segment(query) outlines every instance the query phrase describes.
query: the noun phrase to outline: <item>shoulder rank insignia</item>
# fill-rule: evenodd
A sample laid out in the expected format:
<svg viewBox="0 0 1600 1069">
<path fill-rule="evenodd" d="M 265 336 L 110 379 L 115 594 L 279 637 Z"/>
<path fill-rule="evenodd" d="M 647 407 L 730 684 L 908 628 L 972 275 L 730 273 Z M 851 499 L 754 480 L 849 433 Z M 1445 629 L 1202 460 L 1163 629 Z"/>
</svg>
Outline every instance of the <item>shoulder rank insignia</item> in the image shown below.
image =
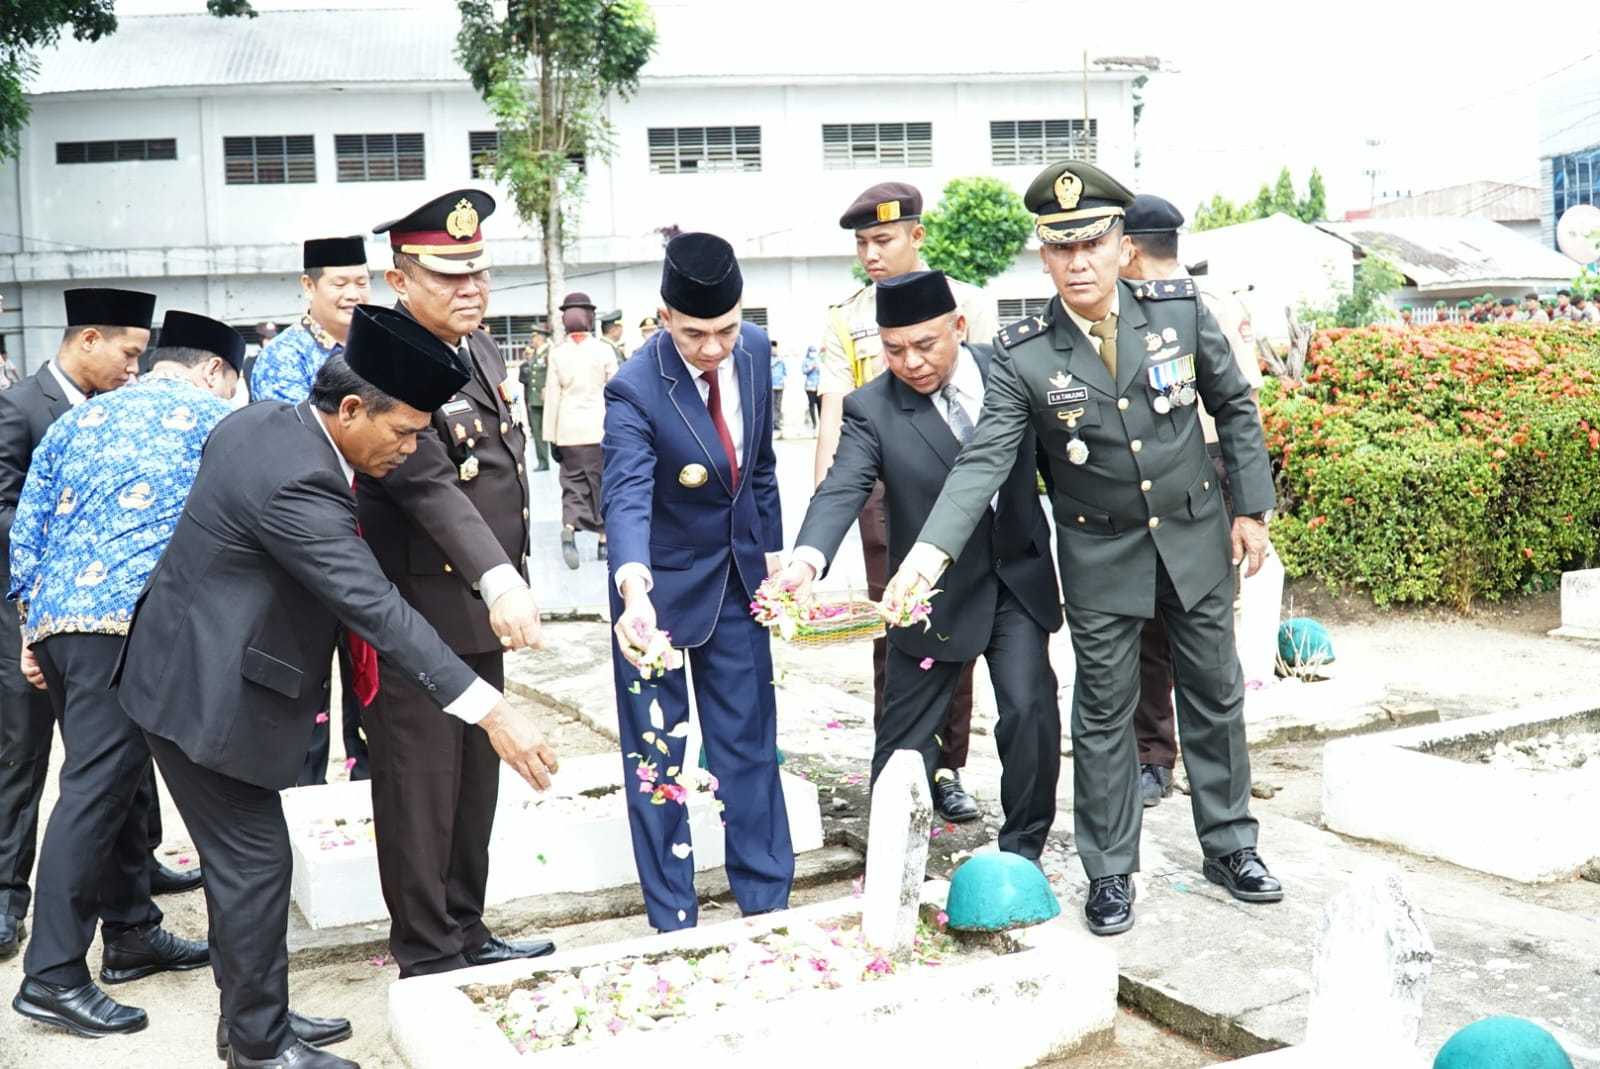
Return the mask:
<svg viewBox="0 0 1600 1069">
<path fill-rule="evenodd" d="M 1143 300 L 1191 299 L 1198 297 L 1198 289 L 1192 277 L 1175 279 L 1147 281 L 1133 288 L 1136 298 Z"/>
<path fill-rule="evenodd" d="M 1051 321 L 1044 315 L 1033 315 L 1000 328 L 998 336 L 1003 346 L 1010 348 L 1033 337 L 1047 332 Z"/>
</svg>

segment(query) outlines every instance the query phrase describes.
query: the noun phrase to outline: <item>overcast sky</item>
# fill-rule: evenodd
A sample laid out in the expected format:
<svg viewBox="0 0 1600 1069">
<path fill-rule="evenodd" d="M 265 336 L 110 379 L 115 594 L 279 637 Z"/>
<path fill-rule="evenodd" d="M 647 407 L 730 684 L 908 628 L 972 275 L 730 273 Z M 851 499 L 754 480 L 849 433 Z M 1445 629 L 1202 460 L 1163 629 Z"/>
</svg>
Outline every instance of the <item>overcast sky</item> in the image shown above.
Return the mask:
<svg viewBox="0 0 1600 1069">
<path fill-rule="evenodd" d="M 799 6 L 764 0 L 664 0 L 719 11 L 747 26 L 750 49 L 782 49 L 784 18 L 837 19 L 840 46 L 859 50 L 866 68 L 876 48 L 919 48 L 928 37 L 956 38 L 974 13 L 1016 24 L 1016 49 L 1059 49 L 1062 69 L 1078 69 L 1080 55 L 1159 55 L 1175 72 L 1152 77 L 1139 134 L 1143 167 L 1131 185 L 1169 197 L 1187 212 L 1215 192 L 1243 201 L 1287 163 L 1300 189 L 1314 165 L 1327 179 L 1330 214 L 1367 206 L 1370 192 L 1419 191 L 1482 178 L 1538 184 L 1538 91 L 1558 81 L 1587 76 L 1600 111 L 1600 16 L 1580 5 L 1504 5 L 1494 9 L 1399 0 L 1343 0 L 1339 3 L 1290 5 L 1262 0 L 1085 5 L 1049 0 L 810 0 Z M 116 0 L 121 15 L 204 10 L 204 0 Z M 328 0 L 317 7 L 452 7 L 451 0 Z M 258 10 L 305 8 L 308 0 L 253 0 Z M 1079 26 L 1062 15 L 1093 11 Z"/>
</svg>

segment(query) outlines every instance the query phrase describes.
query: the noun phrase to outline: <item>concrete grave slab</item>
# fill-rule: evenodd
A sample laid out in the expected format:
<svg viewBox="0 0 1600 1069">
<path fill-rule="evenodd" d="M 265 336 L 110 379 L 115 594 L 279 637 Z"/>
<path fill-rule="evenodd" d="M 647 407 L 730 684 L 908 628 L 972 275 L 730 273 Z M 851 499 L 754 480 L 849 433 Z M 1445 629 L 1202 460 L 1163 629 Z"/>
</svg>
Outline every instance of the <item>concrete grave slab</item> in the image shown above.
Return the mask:
<svg viewBox="0 0 1600 1069">
<path fill-rule="evenodd" d="M 1325 746 L 1323 768 L 1323 814 L 1327 828 L 1356 837 L 1384 842 L 1470 868 L 1529 883 L 1567 879 L 1600 853 L 1600 822 L 1582 816 L 1600 812 L 1600 759 L 1576 768 L 1525 769 L 1478 762 L 1477 757 L 1500 741 L 1516 745 L 1548 735 L 1580 735 L 1600 731 L 1600 712 L 1590 698 L 1334 741 Z"/>
<path fill-rule="evenodd" d="M 623 762 L 616 754 L 598 754 L 566 760 L 552 790 L 539 795 L 510 770 L 501 769 L 499 802 L 491 845 L 487 903 L 492 905 L 537 895 L 594 891 L 637 883 L 624 799 Z M 380 889 L 374 842 L 365 834 L 373 813 L 368 781 L 289 789 L 281 793 L 294 856 L 293 899 L 313 929 L 384 920 L 388 915 Z M 823 834 L 816 786 L 796 776 L 783 774 L 781 778 L 794 847 L 798 854 L 823 847 Z M 706 794 L 692 793 L 688 802 L 696 871 L 704 871 L 724 864 L 724 842 L 721 820 Z"/>
<path fill-rule="evenodd" d="M 1009 952 L 964 949 L 938 968 L 910 968 L 871 982 L 673 1019 L 652 1028 L 538 1052 L 541 1069 L 628 1069 L 660 1060 L 664 1040 L 673 1051 L 690 1052 L 697 1069 L 747 1069 L 752 1064 L 790 1065 L 799 1056 L 808 1064 L 900 1064 L 931 1035 L 938 1035 L 940 1060 L 995 1069 L 1017 1069 L 1109 1046 L 1116 1016 L 1116 967 L 1113 949 L 1069 924 L 1055 922 L 1007 934 Z M 399 981 L 390 988 L 389 1015 L 392 1042 L 411 1069 L 516 1069 L 528 1064 L 471 995 L 640 955 L 659 961 L 704 955 L 708 950 L 801 923 L 824 924 L 856 919 L 861 901 L 845 899 L 729 923 L 565 952 L 534 962 L 512 962 Z M 941 908 L 948 885 L 934 881 L 924 886 L 923 902 Z M 952 1007 L 959 1007 L 961 1028 L 948 1027 Z"/>
<path fill-rule="evenodd" d="M 1549 632 L 1552 636 L 1558 637 L 1600 641 L 1600 568 L 1563 572 L 1561 587 L 1561 626 Z"/>
</svg>

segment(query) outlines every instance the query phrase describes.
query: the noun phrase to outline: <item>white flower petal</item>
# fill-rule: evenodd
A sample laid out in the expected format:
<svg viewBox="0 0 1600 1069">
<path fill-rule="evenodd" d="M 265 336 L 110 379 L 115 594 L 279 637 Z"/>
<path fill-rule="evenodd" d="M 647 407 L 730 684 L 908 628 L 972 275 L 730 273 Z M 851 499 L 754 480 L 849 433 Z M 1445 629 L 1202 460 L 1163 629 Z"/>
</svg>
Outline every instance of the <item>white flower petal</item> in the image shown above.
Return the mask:
<svg viewBox="0 0 1600 1069">
<path fill-rule="evenodd" d="M 684 859 L 688 857 L 693 849 L 691 843 L 675 843 L 671 848 L 673 855 L 680 859 Z"/>
<path fill-rule="evenodd" d="M 658 700 L 653 699 L 648 710 L 649 720 L 652 727 L 657 730 L 662 730 L 664 727 L 664 714 Z"/>
</svg>

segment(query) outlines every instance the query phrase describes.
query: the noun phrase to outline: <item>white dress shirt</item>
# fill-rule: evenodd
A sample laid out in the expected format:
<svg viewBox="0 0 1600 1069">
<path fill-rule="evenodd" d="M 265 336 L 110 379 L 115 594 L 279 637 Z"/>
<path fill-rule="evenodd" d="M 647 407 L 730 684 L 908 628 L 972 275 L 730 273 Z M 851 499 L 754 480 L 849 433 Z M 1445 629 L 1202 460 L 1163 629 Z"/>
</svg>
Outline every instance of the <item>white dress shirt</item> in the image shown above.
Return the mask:
<svg viewBox="0 0 1600 1069">
<path fill-rule="evenodd" d="M 745 478 L 745 449 L 742 413 L 742 400 L 733 357 L 731 351 L 715 370 L 719 386 L 721 411 L 732 441 L 741 481 Z M 637 576 L 643 580 L 645 594 L 653 590 L 653 575 L 645 562 L 631 561 L 618 566 L 613 577 L 616 588 L 621 594 L 625 580 Z M 709 412 L 710 384 L 701 377 L 702 373 L 678 353 L 678 357 L 698 392 L 702 404 L 706 404 Z M 721 452 L 720 439 L 715 438 L 704 445 L 714 454 Z"/>
<path fill-rule="evenodd" d="M 445 706 L 443 711 L 470 724 L 478 724 L 502 699 L 502 693 L 481 678 L 475 678 L 466 691 Z M 314 421 L 333 449 L 344 478 L 354 487 L 355 471 L 332 438 L 321 412 L 313 407 L 310 411 Z"/>
<path fill-rule="evenodd" d="M 85 401 L 87 397 L 58 366 L 55 360 L 47 362 L 47 366 L 54 377 L 62 387 L 71 407 L 76 407 Z"/>
</svg>

